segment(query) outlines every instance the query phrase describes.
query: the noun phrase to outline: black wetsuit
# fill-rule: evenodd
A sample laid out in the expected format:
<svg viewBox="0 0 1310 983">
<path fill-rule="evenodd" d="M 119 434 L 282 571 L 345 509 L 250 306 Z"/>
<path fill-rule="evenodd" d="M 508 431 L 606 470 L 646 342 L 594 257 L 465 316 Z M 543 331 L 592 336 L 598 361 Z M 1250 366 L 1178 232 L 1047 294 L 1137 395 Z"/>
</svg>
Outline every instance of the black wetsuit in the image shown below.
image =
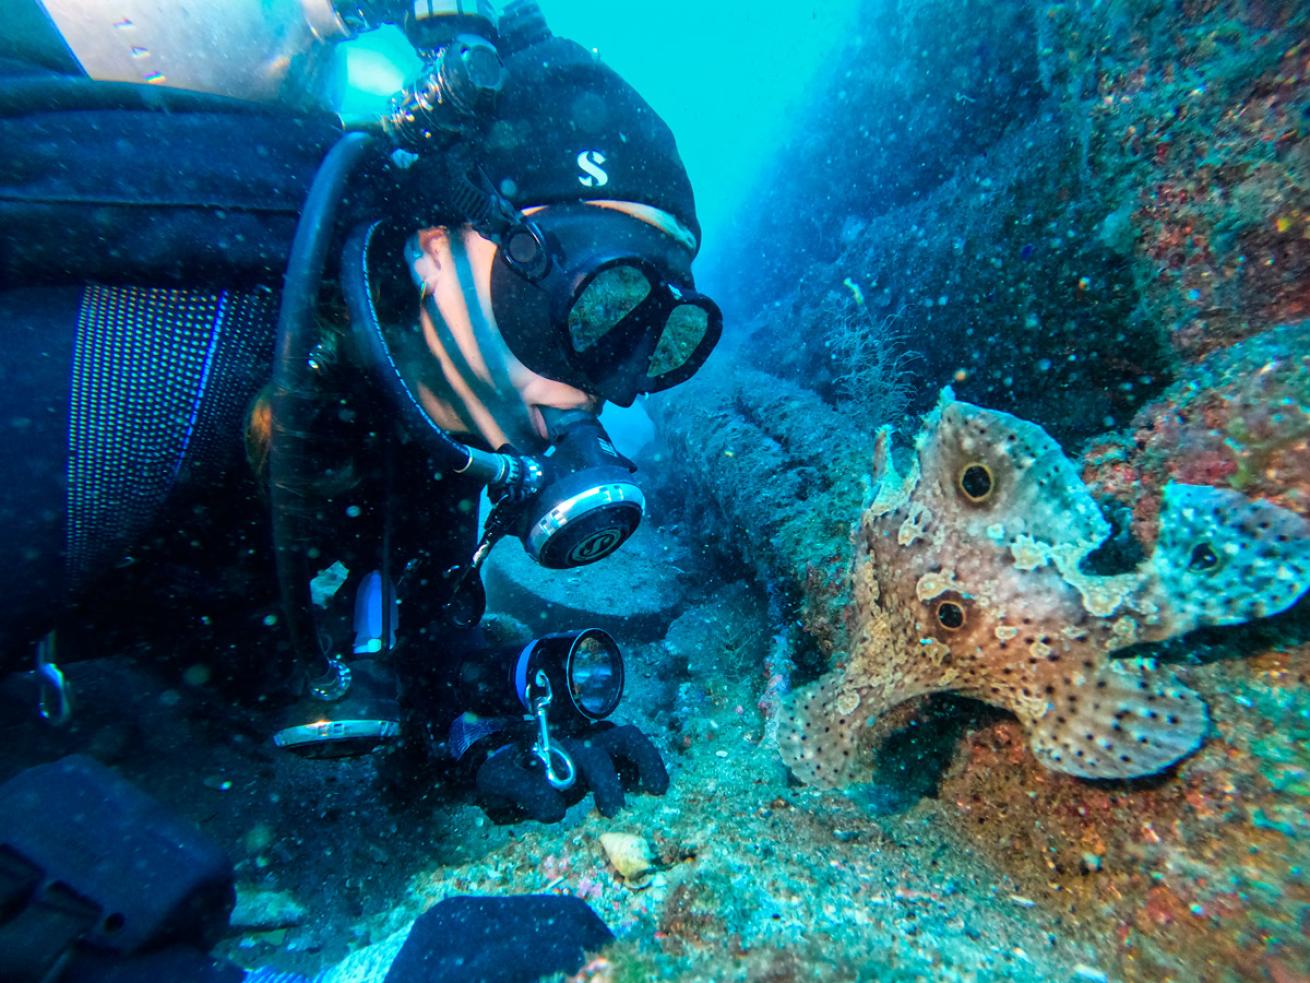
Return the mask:
<svg viewBox="0 0 1310 983">
<path fill-rule="evenodd" d="M 31 667 L 33 639 L 58 624 L 62 654 L 101 653 L 121 639 L 154 640 L 163 656 L 184 638 L 187 663 L 204 662 L 218 675 L 247 676 L 256 688 L 268 685 L 260 669 L 280 671 L 287 640 L 279 618 L 266 493 L 247 459 L 246 425 L 253 399 L 269 381 L 282 274 L 301 205 L 317 167 L 340 132 L 335 120 L 214 98 L 68 77 L 10 64 L 0 85 L 0 459 L 6 463 L 0 498 L 5 563 L 0 564 L 0 670 Z M 439 571 L 470 555 L 475 534 L 477 489 L 448 476 L 437 482 L 422 450 L 403 439 L 343 344 L 325 353 L 314 486 L 322 492 L 310 512 L 324 567 L 339 558 L 356 578 L 376 567 L 388 513 L 397 575 L 411 567 L 404 589 L 433 603 L 405 609 L 410 631 L 439 616 Z M 350 582 L 338 606 L 349 607 Z"/>
</svg>

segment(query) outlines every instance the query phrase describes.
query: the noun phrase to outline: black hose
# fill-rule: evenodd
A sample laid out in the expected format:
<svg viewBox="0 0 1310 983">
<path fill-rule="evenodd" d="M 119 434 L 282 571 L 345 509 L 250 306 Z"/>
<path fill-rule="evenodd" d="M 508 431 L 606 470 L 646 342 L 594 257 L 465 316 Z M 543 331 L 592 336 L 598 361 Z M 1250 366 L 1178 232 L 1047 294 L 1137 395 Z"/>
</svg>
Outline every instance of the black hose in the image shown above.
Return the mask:
<svg viewBox="0 0 1310 983">
<path fill-rule="evenodd" d="M 393 547 L 395 510 L 393 506 L 396 492 L 396 435 L 388 431 L 385 437 L 384 454 L 384 477 L 383 528 L 379 562 L 379 570 L 381 582 L 381 653 L 385 655 L 392 651 L 393 619 L 393 585 L 391 567 Z"/>
<path fill-rule="evenodd" d="M 307 484 L 312 425 L 318 408 L 317 391 L 310 362 L 317 339 L 316 320 L 319 290 L 327 252 L 333 235 L 335 215 L 347 178 L 377 141 L 371 135 L 357 132 L 346 134 L 335 144 L 316 173 L 298 223 L 285 276 L 278 319 L 271 397 L 272 423 L 269 453 L 269 475 L 274 546 L 283 609 L 294 657 L 301 667 L 310 667 L 320 655 L 314 625 L 310 587 L 309 543 L 308 531 L 312 499 Z"/>
<path fill-rule="evenodd" d="M 437 425 L 423 409 L 404 380 L 383 334 L 372 299 L 367 262 L 368 245 L 380 222 L 360 223 L 350 233 L 343 250 L 340 277 L 353 329 L 361 343 L 375 381 L 383 387 L 408 433 L 423 442 L 438 471 L 464 472 L 470 465 L 471 448 L 458 442 Z"/>
</svg>

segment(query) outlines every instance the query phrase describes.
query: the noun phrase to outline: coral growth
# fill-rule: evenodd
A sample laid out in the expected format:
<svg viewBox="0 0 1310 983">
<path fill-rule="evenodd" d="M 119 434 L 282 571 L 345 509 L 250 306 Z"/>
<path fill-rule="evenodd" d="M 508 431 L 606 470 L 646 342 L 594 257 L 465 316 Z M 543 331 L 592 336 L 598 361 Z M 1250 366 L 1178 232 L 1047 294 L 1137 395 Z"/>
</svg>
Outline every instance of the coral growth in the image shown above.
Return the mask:
<svg viewBox="0 0 1310 983">
<path fill-rule="evenodd" d="M 1084 477 L 1093 491 L 1116 499 L 1133 510 L 1136 533 L 1148 544 L 1154 541 L 1160 491 L 1170 481 L 1230 487 L 1310 516 L 1310 354 L 1310 320 L 1278 327 L 1242 341 L 1187 368 L 1181 378 L 1157 399 L 1137 412 L 1130 431 L 1094 441 L 1084 453 Z"/>
<path fill-rule="evenodd" d="M 1166 80 L 1158 92 L 1150 55 L 1124 61 L 1100 79 L 1101 99 L 1092 111 L 1106 144 L 1105 153 L 1132 161 L 1143 175 L 1133 220 L 1141 241 L 1137 277 L 1151 317 L 1167 328 L 1172 346 L 1185 358 L 1192 360 L 1275 322 L 1310 314 L 1310 147 L 1304 139 L 1307 82 L 1310 78 L 1310 47 L 1303 41 L 1282 49 L 1278 33 L 1252 33 L 1239 24 L 1208 21 L 1180 31 L 1181 57 L 1191 63 Z"/>
<path fill-rule="evenodd" d="M 883 429 L 876 459 L 877 493 L 861 520 L 852 577 L 851 652 L 845 667 L 793 695 L 779 732 L 781 754 L 800 779 L 816 785 L 837 786 L 857 780 L 865 764 L 869 720 L 913 696 L 953 690 L 1011 710 L 1029 730 L 1031 750 L 1047 767 L 1085 777 L 1122 778 L 1154 773 L 1195 749 L 1206 732 L 1206 709 L 1196 694 L 1164 673 L 1150 674 L 1134 662 L 1109 657 L 1133 644 L 1175 637 L 1202 625 L 1233 624 L 1283 611 L 1310 586 L 1310 522 L 1269 502 L 1249 500 L 1233 490 L 1175 484 L 1164 489 L 1160 537 L 1150 558 L 1133 570 L 1107 577 L 1086 572 L 1082 564 L 1108 538 L 1111 528 L 1061 449 L 1041 428 L 1014 417 L 956 401 L 948 388 L 916 439 L 917 458 L 904 479 L 892 467 L 888 429 Z"/>
<path fill-rule="evenodd" d="M 669 501 L 683 503 L 682 519 L 694 539 L 726 549 L 748 563 L 762 580 L 783 595 L 786 607 L 803 598 L 805 611 L 800 614 L 816 636 L 832 637 L 842 630 L 830 617 L 831 598 L 841 593 L 849 551 L 850 525 L 859 512 L 864 488 L 849 477 L 867 468 L 873 436 L 851 428 L 851 414 L 838 412 L 812 392 L 771 375 L 737 366 L 730 372 L 707 370 L 674 392 L 654 397 L 645 404 L 660 430 L 672 467 L 665 469 Z M 705 489 L 705 495 L 686 496 L 689 475 Z"/>
<path fill-rule="evenodd" d="M 824 326 L 831 357 L 835 365 L 834 385 L 841 402 L 852 409 L 855 418 L 877 424 L 893 422 L 904 418 L 913 389 L 910 365 L 919 355 L 907 349 L 908 331 L 902 321 L 903 310 L 875 317 L 866 304 L 859 289 L 851 284 L 852 299 L 841 299 L 832 293 L 820 307 L 816 320 Z"/>
<path fill-rule="evenodd" d="M 1111 978 L 1128 980 L 1199 979 L 1221 981 L 1298 980 L 1310 973 L 1304 925 L 1310 906 L 1310 884 L 1305 876 L 1310 762 L 1310 718 L 1305 688 L 1310 681 L 1310 645 L 1302 644 L 1253 655 L 1214 662 L 1190 672 L 1189 679 L 1210 703 L 1216 733 L 1169 781 L 1137 782 L 1132 788 L 1075 781 L 1041 768 L 1025 751 L 1022 731 L 1014 720 L 1000 720 L 969 733 L 953 767 L 937 789 L 945 820 L 991 863 L 1015 878 L 1020 890 L 1044 907 L 1077 914 L 1066 926 L 1095 939 Z M 1285 620 L 1276 634 L 1286 639 L 1290 626 Z"/>
<path fill-rule="evenodd" d="M 825 106 L 894 106 L 886 113 L 838 115 L 847 125 L 817 131 L 784 151 L 766 200 L 746 221 L 761 229 L 732 243 L 737 268 L 753 270 L 737 287 L 752 303 L 744 312 L 762 322 L 745 356 L 752 364 L 830 395 L 832 344 L 811 317 L 844 277 L 859 285 L 874 313 L 905 309 L 921 356 L 920 381 L 954 378 L 963 397 L 1043 422 L 1057 439 L 1080 440 L 1125 421 L 1185 365 L 1278 323 L 1310 314 L 1310 57 L 1308 5 L 1214 0 L 1190 5 L 1118 0 L 1110 2 L 975 6 L 971 4 L 863 5 L 866 24 L 840 59 L 839 83 L 817 96 Z M 892 64 L 864 51 L 921 17 L 951 24 L 914 49 L 911 83 L 944 76 L 980 53 L 1007 63 L 1003 72 L 969 76 L 970 86 L 939 85 L 899 97 L 884 78 Z M 865 178 L 831 190 L 827 207 L 817 207 L 808 184 L 785 179 L 827 159 Z M 1000 34 L 988 16 L 1011 17 L 1019 9 L 1031 19 Z M 927 408 L 935 394 L 922 384 L 911 395 L 912 408 Z M 934 163 L 907 167 L 899 155 L 911 147 Z M 943 160 L 938 150 L 964 140 L 971 149 Z M 787 248 L 769 256 L 757 242 L 786 241 Z M 977 16 L 984 20 L 965 38 L 954 32 Z"/>
</svg>

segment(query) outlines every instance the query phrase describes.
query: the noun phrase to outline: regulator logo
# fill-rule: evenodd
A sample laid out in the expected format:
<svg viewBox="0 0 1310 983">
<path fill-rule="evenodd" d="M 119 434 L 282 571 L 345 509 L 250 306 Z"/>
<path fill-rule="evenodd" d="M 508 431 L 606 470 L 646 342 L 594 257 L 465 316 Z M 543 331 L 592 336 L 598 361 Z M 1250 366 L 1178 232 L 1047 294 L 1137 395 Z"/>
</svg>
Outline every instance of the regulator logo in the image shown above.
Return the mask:
<svg viewBox="0 0 1310 983">
<path fill-rule="evenodd" d="M 625 538 L 622 530 L 617 528 L 605 528 L 594 533 L 576 545 L 569 551 L 568 558 L 570 565 L 578 566 L 587 564 L 603 558 L 616 550 L 623 542 Z"/>
<path fill-rule="evenodd" d="M 578 154 L 576 161 L 579 168 L 583 173 L 578 176 L 579 183 L 585 188 L 597 188 L 602 187 L 608 183 L 608 173 L 599 166 L 606 162 L 606 157 L 602 152 L 595 150 L 587 150 Z"/>
</svg>

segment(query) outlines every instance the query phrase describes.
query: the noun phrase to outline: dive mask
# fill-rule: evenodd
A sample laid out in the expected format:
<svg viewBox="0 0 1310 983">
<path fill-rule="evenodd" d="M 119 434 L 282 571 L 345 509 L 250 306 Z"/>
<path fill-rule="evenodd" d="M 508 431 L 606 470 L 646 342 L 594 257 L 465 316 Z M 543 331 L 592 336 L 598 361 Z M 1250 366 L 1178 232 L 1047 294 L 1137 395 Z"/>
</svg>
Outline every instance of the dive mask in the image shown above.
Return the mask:
<svg viewBox="0 0 1310 983">
<path fill-rule="evenodd" d="M 689 379 L 706 360 L 722 333 L 722 313 L 711 299 L 695 291 L 690 270 L 691 253 L 671 237 L 646 222 L 615 209 L 577 204 L 549 207 L 525 223 L 534 233 L 508 236 L 497 254 L 491 273 L 491 308 L 502 336 L 512 353 L 532 372 L 597 395 L 621 406 L 630 406 L 638 394 L 663 390 Z"/>
</svg>

